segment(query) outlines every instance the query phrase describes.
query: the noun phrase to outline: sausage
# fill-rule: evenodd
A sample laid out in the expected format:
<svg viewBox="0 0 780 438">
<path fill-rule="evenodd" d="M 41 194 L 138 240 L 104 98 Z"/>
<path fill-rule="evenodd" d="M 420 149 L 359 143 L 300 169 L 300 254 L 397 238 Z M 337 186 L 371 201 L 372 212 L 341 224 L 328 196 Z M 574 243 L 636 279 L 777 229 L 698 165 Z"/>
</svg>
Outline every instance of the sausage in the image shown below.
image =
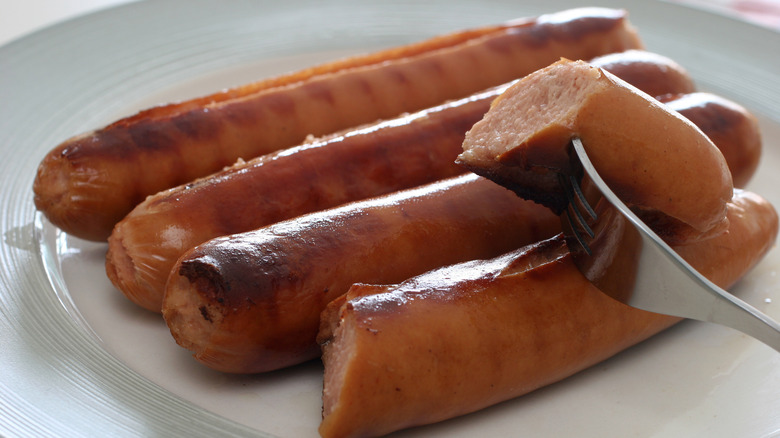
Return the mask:
<svg viewBox="0 0 780 438">
<path fill-rule="evenodd" d="M 668 108 L 677 111 L 704 131 L 709 138 L 718 146 L 732 172 L 733 186 L 744 188 L 750 180 L 758 166 L 762 151 L 762 141 L 759 126 L 756 117 L 747 111 L 743 106 L 719 96 L 708 93 L 699 92 L 687 94 L 683 96 L 675 95 L 662 96 L 659 100 L 665 103 Z"/>
<path fill-rule="evenodd" d="M 310 359 L 313 334 L 302 327 L 313 327 L 316 321 L 315 315 L 323 306 L 322 295 L 315 291 L 328 290 L 327 299 L 346 292 L 345 286 L 355 281 L 355 270 L 361 275 L 387 275 L 384 271 L 377 274 L 375 266 L 366 262 L 365 252 L 350 253 L 351 241 L 342 240 L 340 236 L 352 234 L 351 229 L 361 229 L 360 244 L 362 248 L 376 246 L 396 254 L 420 251 L 412 248 L 423 247 L 430 251 L 442 242 L 451 242 L 450 228 L 439 228 L 409 216 L 405 210 L 399 210 L 391 196 L 384 213 L 398 224 L 426 230 L 423 237 L 417 236 L 411 242 L 399 233 L 392 234 L 396 248 L 383 238 L 394 229 L 370 230 L 361 217 L 351 217 L 349 222 L 342 219 L 322 220 L 322 213 L 304 216 L 255 231 L 214 240 L 199 246 L 185 254 L 172 269 L 163 306 L 163 313 L 174 336 L 181 345 L 194 351 L 196 358 L 211 367 L 230 372 L 260 372 Z M 475 183 L 454 184 L 437 195 L 452 197 L 451 204 L 463 209 L 475 209 L 466 202 L 475 197 L 490 202 L 476 193 Z M 421 191 L 419 199 L 408 203 L 434 210 L 439 222 L 456 223 L 457 207 L 446 210 L 434 206 Z M 517 220 L 503 222 L 507 235 L 516 231 Z M 279 243 L 287 240 L 307 243 L 302 247 Z M 340 288 L 333 287 L 331 274 L 339 276 Z M 233 306 L 234 301 L 245 301 L 252 304 L 239 308 Z M 426 262 L 435 264 L 444 262 L 440 259 L 426 257 Z M 303 300 L 293 312 L 291 301 L 296 299 Z M 312 297 L 301 292 L 302 288 L 315 292 Z M 332 272 L 327 266 L 339 266 L 338 272 Z M 305 275 L 306 281 L 300 280 L 299 275 Z M 294 268 L 286 268 L 294 260 Z M 374 253 L 370 260 L 379 260 Z M 544 219 L 536 216 L 533 221 Z"/>
<path fill-rule="evenodd" d="M 67 140 L 52 150 L 41 162 L 33 186 L 35 205 L 55 225 L 74 236 L 91 240 L 105 240 L 118 221 L 147 196 L 215 172 L 243 157 L 248 159 L 300 143 L 308 135 L 322 135 L 406 112 L 418 110 L 513 80 L 552 62 L 560 56 L 585 59 L 612 52 L 643 47 L 638 36 L 621 9 L 583 8 L 462 32 L 419 43 L 328 64 L 177 104 L 153 108 Z"/>
<path fill-rule="evenodd" d="M 280 221 L 345 203 L 420 185 L 464 173 L 464 169 L 454 163 L 466 131 L 483 116 L 498 90 L 491 91 L 400 118 L 364 127 L 345 134 L 326 138 L 240 164 L 207 178 L 151 196 L 118 223 L 108 240 L 106 271 L 113 284 L 133 302 L 149 310 L 160 312 L 165 283 L 177 259 L 187 250 L 212 238 L 249 231 Z"/>
<path fill-rule="evenodd" d="M 670 94 L 669 89 L 681 90 L 676 94 L 688 94 L 696 91 L 695 85 L 686 69 L 674 60 L 659 54 L 642 50 L 627 50 L 627 51 L 599 56 L 589 61 L 590 65 L 606 70 L 651 96 L 657 96 L 661 100 L 673 100 L 673 94 L 665 99 L 660 97 Z"/>
<path fill-rule="evenodd" d="M 724 230 L 726 206 L 733 189 L 731 175 L 723 156 L 705 134 L 691 122 L 610 73 L 581 62 L 563 60 L 523 78 L 494 101 L 489 112 L 467 133 L 458 162 L 476 173 L 487 177 L 517 192 L 519 196 L 538 201 L 561 213 L 568 200 L 558 182 L 558 173 L 573 173 L 568 148 L 572 136 L 580 136 L 592 162 L 605 181 L 624 202 L 635 209 L 640 217 L 669 242 L 678 243 L 708 237 Z"/>
<path fill-rule="evenodd" d="M 251 160 L 209 177 L 150 196 L 117 224 L 108 240 L 106 271 L 113 284 L 133 302 L 152 311 L 160 311 L 165 283 L 175 262 L 186 250 L 215 237 L 253 230 L 278 221 L 345 203 L 415 186 L 463 173 L 464 169 L 453 162 L 460 152 L 465 132 L 481 119 L 493 100 L 509 87 L 511 83 L 416 113 L 313 141 L 295 148 Z M 591 60 L 606 69 L 616 68 L 642 85 L 662 95 L 677 96 L 693 88 L 693 81 L 675 62 L 659 55 L 631 50 L 624 59 L 619 55 Z"/>
<path fill-rule="evenodd" d="M 186 252 L 175 266 L 167 283 L 162 313 L 177 343 L 192 351 L 198 361 L 216 370 L 234 373 L 250 373 L 270 371 L 316 358 L 320 352 L 315 340 L 319 327 L 319 315 L 327 303 L 346 292 L 355 281 L 397 282 L 435 267 L 486 256 L 491 257 L 517 247 L 555 234 L 560 228 L 559 219 L 543 206 L 520 199 L 510 191 L 472 173 L 421 187 L 351 204 L 277 223 L 255 231 L 213 239 Z"/>
<path fill-rule="evenodd" d="M 196 359 L 213 368 L 231 372 L 261 372 L 296 363 L 314 357 L 314 326 L 326 300 L 343 294 L 348 286 L 359 278 L 387 277 L 386 267 L 378 270 L 375 265 L 387 259 L 398 260 L 398 254 L 415 254 L 426 261 L 415 268 L 394 266 L 394 275 L 401 277 L 426 266 L 447 264 L 441 254 L 431 255 L 426 251 L 440 250 L 457 252 L 459 256 L 466 256 L 463 242 L 452 236 L 454 229 L 468 229 L 473 225 L 460 223 L 462 211 L 478 209 L 471 199 L 479 199 L 483 206 L 493 201 L 483 193 L 485 183 L 469 175 L 454 179 L 440 191 L 437 184 L 413 192 L 405 202 L 418 208 L 426 208 L 436 221 L 427 223 L 398 207 L 395 196 L 372 200 L 371 215 L 383 214 L 398 227 L 426 230 L 411 239 L 389 227 L 371 230 L 371 221 L 359 215 L 339 220 L 340 213 L 358 211 L 365 206 L 360 203 L 323 213 L 316 213 L 251 232 L 210 241 L 186 253 L 172 270 L 163 307 L 163 314 L 173 335 L 181 345 L 194 351 Z M 519 207 L 528 211 L 511 213 L 526 215 L 526 222 L 520 222 L 510 214 L 501 223 L 505 235 L 510 236 L 529 227 L 544 227 L 541 231 L 522 236 L 518 243 L 559 230 L 557 220 L 551 219 L 549 211 L 524 202 Z M 233 300 L 253 303 L 239 308 L 233 308 Z M 426 190 L 432 189 L 439 198 L 436 202 L 430 200 Z M 365 248 L 380 247 L 383 252 L 367 254 Z M 449 206 L 446 210 L 436 206 L 446 199 Z M 329 221 L 323 221 L 323 215 L 332 215 Z M 456 245 L 455 249 L 448 250 L 445 244 Z M 741 168 L 734 171 L 744 172 L 750 169 Z M 327 295 L 316 292 L 328 289 Z M 329 266 L 339 266 L 335 272 Z M 306 242 L 300 245 L 289 242 Z"/>
<path fill-rule="evenodd" d="M 324 364 L 323 419 L 319 431 L 324 438 L 383 435 L 404 428 L 441 421 L 481 409 L 563 379 L 601 361 L 674 324 L 678 319 L 631 308 L 606 296 L 585 279 L 574 264 L 561 235 L 490 260 L 474 261 L 435 270 L 393 286 L 354 285 L 343 302 L 336 302 L 324 313 L 321 337 Z M 756 195 L 737 190 L 728 208 L 729 232 L 677 248 L 678 253 L 708 278 L 724 288 L 730 286 L 760 260 L 773 244 L 777 234 L 777 215 L 771 205 Z"/>
</svg>

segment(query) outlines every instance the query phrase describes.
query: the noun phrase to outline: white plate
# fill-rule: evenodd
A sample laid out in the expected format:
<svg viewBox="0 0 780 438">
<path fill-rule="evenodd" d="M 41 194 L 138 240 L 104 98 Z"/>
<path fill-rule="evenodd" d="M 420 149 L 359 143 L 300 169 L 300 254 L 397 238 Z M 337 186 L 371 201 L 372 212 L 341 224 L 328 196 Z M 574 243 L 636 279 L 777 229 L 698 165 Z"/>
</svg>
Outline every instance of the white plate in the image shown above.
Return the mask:
<svg viewBox="0 0 780 438">
<path fill-rule="evenodd" d="M 30 188 L 38 161 L 61 140 L 159 102 L 189 97 L 345 55 L 418 40 L 447 31 L 578 6 L 576 1 L 449 0 L 366 2 L 355 0 L 290 2 L 171 0 L 129 4 L 57 25 L 0 48 L 0 207 L 3 238 L 0 268 L 0 436 L 203 436 L 244 435 L 315 436 L 320 414 L 321 365 L 315 362 L 279 372 L 256 376 L 227 376 L 204 369 L 173 343 L 160 317 L 131 306 L 108 282 L 102 269 L 105 246 L 65 236 L 35 215 Z M 641 436 L 764 437 L 780 434 L 780 355 L 745 336 L 718 326 L 687 322 L 566 381 L 472 415 L 401 434 L 407 436 Z M 628 8 L 649 49 L 672 57 L 688 67 L 701 87 L 739 101 L 760 115 L 766 141 L 764 163 L 750 187 L 780 206 L 780 178 L 773 172 L 780 164 L 780 34 L 715 15 L 664 3 L 604 0 L 599 5 Z M 734 291 L 775 318 L 780 318 L 779 251 L 775 250 Z"/>
</svg>

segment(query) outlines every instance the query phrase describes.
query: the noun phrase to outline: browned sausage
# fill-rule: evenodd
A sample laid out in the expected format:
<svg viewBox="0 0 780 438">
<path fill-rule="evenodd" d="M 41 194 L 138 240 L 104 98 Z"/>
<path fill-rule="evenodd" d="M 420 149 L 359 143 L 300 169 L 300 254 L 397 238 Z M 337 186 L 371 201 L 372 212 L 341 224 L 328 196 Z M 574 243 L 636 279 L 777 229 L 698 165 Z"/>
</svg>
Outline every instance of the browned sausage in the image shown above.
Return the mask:
<svg viewBox="0 0 780 438">
<path fill-rule="evenodd" d="M 54 224 L 70 234 L 89 240 L 106 240 L 114 225 L 147 196 L 219 170 L 242 157 L 248 159 L 300 143 L 308 135 L 322 135 L 410 111 L 418 110 L 513 80 L 552 62 L 561 56 L 578 59 L 588 59 L 606 53 L 642 47 L 637 34 L 628 22 L 624 10 L 587 8 L 568 11 L 450 35 L 424 42 L 321 66 L 198 99 L 151 109 L 118 121 L 104 128 L 69 139 L 51 151 L 40 164 L 33 187 L 36 207 Z"/>
<path fill-rule="evenodd" d="M 319 349 L 315 341 L 320 313 L 328 302 L 344 294 L 355 281 L 396 282 L 438 266 L 498 254 L 554 234 L 560 229 L 558 218 L 543 206 L 522 200 L 507 190 L 472 173 L 429 185 L 280 222 L 255 231 L 214 239 L 196 247 L 184 254 L 171 273 L 163 303 L 163 315 L 176 341 L 193 352 L 197 360 L 214 369 L 236 373 L 264 372 L 288 366 L 319 356 Z"/>
<path fill-rule="evenodd" d="M 756 118 L 743 107 L 736 103 L 713 94 L 700 92 L 688 94 L 683 96 L 674 95 L 666 96 L 660 99 L 669 108 L 679 112 L 705 132 L 708 137 L 718 146 L 732 172 L 733 183 L 735 187 L 745 187 L 750 180 L 759 164 L 762 150 L 762 143 L 760 131 Z"/>
<path fill-rule="evenodd" d="M 684 90 L 680 94 L 694 93 L 696 87 L 687 70 L 672 59 L 659 54 L 642 50 L 629 50 L 623 52 L 604 55 L 593 59 L 588 63 L 595 67 L 602 68 L 643 91 L 648 95 L 661 97 L 669 93 L 670 89 Z"/>
<path fill-rule="evenodd" d="M 315 310 L 321 308 L 325 294 L 329 298 L 344 293 L 346 286 L 360 278 L 388 275 L 387 268 L 377 269 L 376 262 L 368 263 L 365 248 L 382 247 L 381 251 L 371 254 L 371 260 L 384 260 L 380 254 L 389 254 L 388 259 L 405 259 L 397 254 L 418 254 L 431 264 L 443 263 L 444 259 L 428 255 L 430 251 L 449 247 L 444 244 L 455 244 L 459 255 L 465 249 L 452 237 L 453 227 L 458 228 L 458 208 L 470 210 L 476 208 L 471 199 L 490 200 L 479 193 L 484 183 L 461 177 L 460 182 L 435 193 L 442 198 L 451 198 L 449 210 L 442 210 L 429 200 L 424 191 L 416 192 L 419 198 L 409 202 L 419 208 L 426 207 L 434 210 L 435 223 L 413 222 L 420 219 L 408 215 L 405 209 L 399 209 L 389 197 L 384 213 L 395 225 L 427 231 L 410 239 L 389 227 L 382 230 L 368 229 L 361 217 L 351 216 L 347 223 L 343 220 L 319 221 L 321 214 L 315 214 L 250 233 L 209 242 L 186 254 L 173 270 L 164 307 L 169 326 L 180 343 L 195 352 L 196 358 L 210 366 L 234 372 L 262 371 L 304 360 L 311 356 L 312 334 L 306 331 L 316 324 Z M 503 223 L 507 236 L 511 236 L 527 224 L 520 224 L 511 215 Z M 542 217 L 529 217 L 532 225 L 540 221 L 548 227 L 549 214 L 533 207 Z M 235 309 L 232 304 L 236 300 L 243 300 L 250 304 Z M 294 275 L 289 277 L 288 260 L 294 260 Z M 286 238 L 291 242 L 312 242 L 311 245 L 285 244 Z M 380 209 L 373 208 L 370 214 L 380 214 Z M 301 290 L 315 291 L 307 297 Z M 327 288 L 328 294 L 316 293 Z M 359 237 L 360 245 L 351 241 Z M 361 231 L 353 235 L 351 228 Z M 386 241 L 388 233 L 395 237 Z M 439 229 L 441 223 L 451 224 Z M 309 226 L 316 220 L 318 227 Z M 393 272 L 401 277 L 400 269 Z M 522 204 L 523 209 L 533 204 Z"/>
<path fill-rule="evenodd" d="M 732 180 L 727 164 L 715 145 L 690 121 L 610 73 L 582 62 L 563 60 L 523 78 L 494 101 L 489 112 L 467 134 L 459 161 L 471 170 L 516 191 L 520 196 L 540 202 L 560 212 L 568 202 L 558 182 L 558 173 L 571 173 L 568 145 L 572 137 L 580 136 L 595 167 L 614 192 L 668 241 L 681 242 L 698 239 L 722 231 L 725 226 L 726 205 L 732 194 Z"/>
<path fill-rule="evenodd" d="M 436 270 L 393 286 L 354 285 L 345 304 L 324 313 L 322 338 L 324 349 L 323 421 L 318 431 L 326 438 L 382 435 L 399 429 L 436 422 L 472 412 L 520 395 L 565 378 L 647 338 L 673 324 L 677 319 L 630 308 L 597 291 L 579 272 L 567 252 L 563 239 L 559 236 L 491 260 L 469 262 Z M 771 205 L 757 196 L 738 191 L 729 205 L 729 232 L 676 249 L 680 254 L 703 274 L 722 287 L 728 287 L 754 266 L 774 243 L 777 233 L 777 216 Z"/>
<path fill-rule="evenodd" d="M 109 239 L 106 269 L 111 282 L 134 302 L 153 311 L 160 311 L 165 282 L 175 262 L 186 250 L 215 237 L 247 231 L 306 213 L 446 178 L 464 172 L 454 161 L 461 149 L 465 132 L 484 115 L 493 99 L 505 91 L 508 84 L 414 114 L 368 126 L 250 161 L 196 182 L 162 192 L 148 198 L 117 224 Z M 621 54 L 592 60 L 607 70 L 614 67 L 648 89 L 663 95 L 677 94 L 693 88 L 693 82 L 675 62 L 659 55 L 631 50 L 622 59 Z"/>
<path fill-rule="evenodd" d="M 113 284 L 135 303 L 158 313 L 161 309 L 165 283 L 176 261 L 185 251 L 212 238 L 248 231 L 299 215 L 461 174 L 465 171 L 454 163 L 466 131 L 485 114 L 491 99 L 498 95 L 496 90 L 400 118 L 384 122 L 259 158 L 204 179 L 151 196 L 117 224 L 108 241 L 106 271 Z"/>
<path fill-rule="evenodd" d="M 433 224 L 408 216 L 405 209 L 398 209 L 390 197 L 385 208 L 372 211 L 400 225 L 426 231 L 412 240 L 391 228 L 380 230 L 370 228 L 371 221 L 351 214 L 349 223 L 342 219 L 321 220 L 321 213 L 305 216 L 255 231 L 207 242 L 184 255 L 173 269 L 163 307 L 163 311 L 172 332 L 180 344 L 194 351 L 197 358 L 208 365 L 225 371 L 240 372 L 264 371 L 308 358 L 312 353 L 307 347 L 313 342 L 306 327 L 313 327 L 324 296 L 331 298 L 343 293 L 346 286 L 363 277 L 388 275 L 386 270 L 366 261 L 366 248 L 382 248 L 371 255 L 371 260 L 382 260 L 378 254 L 426 254 L 446 247 L 441 242 L 451 243 L 453 227 L 463 227 L 458 222 L 459 209 L 474 209 L 469 200 L 480 195 L 471 194 L 472 186 L 455 184 L 436 195 L 452 198 L 450 211 L 439 210 L 423 196 L 410 204 L 437 210 L 428 213 L 438 218 Z M 518 225 L 514 219 L 503 222 L 506 235 L 512 235 Z M 360 231 L 360 245 L 341 237 L 353 236 L 352 228 Z M 425 262 L 434 264 L 444 262 L 437 256 L 424 256 Z M 244 306 L 235 306 L 235 302 L 245 302 Z M 301 300 L 294 307 L 290 304 L 295 300 Z M 306 241 L 306 245 L 288 243 Z M 316 292 L 327 289 L 327 295 Z M 294 269 L 287 266 L 294 260 Z"/>
</svg>

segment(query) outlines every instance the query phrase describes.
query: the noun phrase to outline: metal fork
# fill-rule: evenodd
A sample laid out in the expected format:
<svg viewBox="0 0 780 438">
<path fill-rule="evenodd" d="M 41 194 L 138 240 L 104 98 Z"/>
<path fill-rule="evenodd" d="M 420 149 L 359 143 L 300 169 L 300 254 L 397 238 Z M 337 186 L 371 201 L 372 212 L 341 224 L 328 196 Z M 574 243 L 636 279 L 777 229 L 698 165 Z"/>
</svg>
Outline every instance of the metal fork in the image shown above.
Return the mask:
<svg viewBox="0 0 780 438">
<path fill-rule="evenodd" d="M 562 224 L 573 259 L 581 272 L 604 293 L 630 306 L 658 313 L 720 324 L 740 331 L 762 342 L 780 352 L 780 324 L 748 304 L 725 291 L 701 275 L 632 212 L 610 189 L 598 174 L 588 157 L 579 138 L 575 138 L 571 143 L 584 172 L 583 186 L 591 198 L 601 198 L 593 209 L 584 194 L 577 177 L 561 175 L 561 181 L 569 199 L 569 206 L 562 217 Z"/>
</svg>

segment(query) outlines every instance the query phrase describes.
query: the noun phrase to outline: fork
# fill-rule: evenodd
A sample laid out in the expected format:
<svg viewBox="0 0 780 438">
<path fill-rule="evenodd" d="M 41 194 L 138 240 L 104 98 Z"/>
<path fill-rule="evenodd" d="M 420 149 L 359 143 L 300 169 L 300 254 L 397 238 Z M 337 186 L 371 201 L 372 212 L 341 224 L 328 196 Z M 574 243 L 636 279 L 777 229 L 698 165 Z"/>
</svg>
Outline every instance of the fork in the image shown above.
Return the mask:
<svg viewBox="0 0 780 438">
<path fill-rule="evenodd" d="M 574 153 L 572 159 L 578 158 L 584 173 L 581 186 L 578 177 L 559 175 L 570 205 L 561 217 L 565 237 L 576 265 L 589 281 L 607 295 L 630 306 L 657 313 L 719 324 L 738 330 L 762 342 L 780 352 L 780 324 L 748 304 L 722 289 L 701 275 L 632 212 L 610 189 L 599 175 L 589 159 L 579 138 L 573 138 L 572 143 Z"/>
</svg>

